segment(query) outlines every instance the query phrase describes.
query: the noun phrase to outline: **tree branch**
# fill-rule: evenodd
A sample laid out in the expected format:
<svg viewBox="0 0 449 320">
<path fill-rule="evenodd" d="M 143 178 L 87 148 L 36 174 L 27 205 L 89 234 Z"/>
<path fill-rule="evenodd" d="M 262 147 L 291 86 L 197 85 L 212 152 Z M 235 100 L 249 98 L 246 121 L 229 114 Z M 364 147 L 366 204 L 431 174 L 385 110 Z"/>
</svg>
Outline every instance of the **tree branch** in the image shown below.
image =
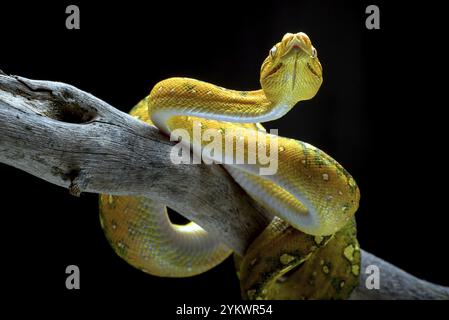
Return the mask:
<svg viewBox="0 0 449 320">
<path fill-rule="evenodd" d="M 257 206 L 220 166 L 198 165 L 174 165 L 169 157 L 173 143 L 156 129 L 120 111 L 91 95 L 66 84 L 51 82 L 30 80 L 23 78 L 0 75 L 0 162 L 16 167 L 49 182 L 69 189 L 71 194 L 78 195 L 82 192 L 101 193 L 119 195 L 143 195 L 162 202 L 176 210 L 190 213 L 188 218 L 199 223 L 210 232 L 220 235 L 225 243 L 237 252 L 242 253 L 252 240 L 268 221 Z"/>
<path fill-rule="evenodd" d="M 352 293 L 351 300 L 395 300 L 399 299 L 404 300 L 434 300 L 439 299 L 449 300 L 449 288 L 433 284 L 415 277 L 395 266 L 363 250 L 362 251 L 362 257 L 360 282 L 359 287 Z M 364 272 L 370 265 L 378 266 L 380 273 L 380 285 L 379 289 L 368 290 L 366 286 L 367 279 L 369 275 Z"/>
<path fill-rule="evenodd" d="M 67 188 L 72 195 L 79 196 L 81 192 L 101 193 L 119 195 L 136 195 L 147 196 L 159 201 L 178 211 L 188 213 L 187 217 L 218 237 L 237 253 L 243 254 L 250 243 L 269 223 L 272 218 L 239 187 L 220 165 L 175 165 L 170 160 L 170 151 L 174 143 L 159 133 L 157 129 L 118 110 L 99 99 L 70 85 L 55 82 L 31 80 L 20 77 L 7 76 L 0 69 L 0 162 L 15 167 L 54 184 Z M 360 287 L 352 294 L 355 299 L 406 299 L 415 298 L 434 299 L 449 298 L 449 289 L 420 280 L 368 253 L 362 252 L 362 266 L 375 263 L 380 269 L 384 286 L 379 290 L 368 291 L 365 286 L 365 275 L 362 271 Z"/>
</svg>

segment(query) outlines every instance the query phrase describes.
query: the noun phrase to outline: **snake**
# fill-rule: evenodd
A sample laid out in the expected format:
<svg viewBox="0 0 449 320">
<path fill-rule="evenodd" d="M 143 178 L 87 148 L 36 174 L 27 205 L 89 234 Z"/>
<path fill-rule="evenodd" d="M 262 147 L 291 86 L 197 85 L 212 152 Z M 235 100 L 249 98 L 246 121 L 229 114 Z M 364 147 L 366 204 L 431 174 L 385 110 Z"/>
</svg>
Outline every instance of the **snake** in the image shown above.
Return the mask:
<svg viewBox="0 0 449 320">
<path fill-rule="evenodd" d="M 261 151 L 257 148 L 255 152 L 256 161 L 243 163 L 226 161 L 237 149 L 237 142 L 233 140 L 232 149 L 207 155 L 225 169 L 247 194 L 276 217 L 252 244 L 244 256 L 235 258 L 243 296 L 248 299 L 283 297 L 291 298 L 324 297 L 316 294 L 316 288 L 323 280 L 316 280 L 315 289 L 307 293 L 282 296 L 281 283 L 287 293 L 293 290 L 285 279 L 289 275 L 295 283 L 304 283 L 305 289 L 310 288 L 310 277 L 303 277 L 324 268 L 325 274 L 338 273 L 329 282 L 333 288 L 342 289 L 349 278 L 357 276 L 358 248 L 355 237 L 354 213 L 358 210 L 360 192 L 354 179 L 339 163 L 324 152 L 308 143 L 268 133 L 261 123 L 275 120 L 285 115 L 301 101 L 312 99 L 317 93 L 323 81 L 323 70 L 316 50 L 307 34 L 300 33 L 287 33 L 270 50 L 260 69 L 260 89 L 249 91 L 233 90 L 192 78 L 174 77 L 160 81 L 129 113 L 135 117 L 157 128 L 168 137 L 180 128 L 189 135 L 178 140 L 196 155 L 204 156 L 207 143 L 193 134 L 195 129 L 204 135 L 208 129 L 218 133 L 222 143 L 233 132 L 239 132 L 238 139 L 243 140 L 243 160 L 250 156 L 249 145 L 265 146 L 267 153 L 276 155 L 277 169 L 273 174 L 260 174 L 264 164 L 259 159 Z M 220 239 L 193 222 L 181 225 L 172 223 L 165 205 L 147 197 L 102 194 L 99 201 L 101 226 L 111 246 L 120 257 L 133 266 L 149 274 L 162 277 L 187 277 L 197 275 L 209 270 L 228 258 L 232 252 Z M 309 271 L 296 275 L 298 266 Z M 342 268 L 330 268 L 343 265 L 341 261 L 347 261 Z"/>
</svg>

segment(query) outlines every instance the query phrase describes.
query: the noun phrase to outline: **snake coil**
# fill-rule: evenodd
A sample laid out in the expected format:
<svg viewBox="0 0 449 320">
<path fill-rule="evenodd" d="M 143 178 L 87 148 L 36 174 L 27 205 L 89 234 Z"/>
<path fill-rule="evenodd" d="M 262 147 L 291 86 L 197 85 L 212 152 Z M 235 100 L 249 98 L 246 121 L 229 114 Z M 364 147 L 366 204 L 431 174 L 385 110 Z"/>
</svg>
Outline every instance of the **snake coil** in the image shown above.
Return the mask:
<svg viewBox="0 0 449 320">
<path fill-rule="evenodd" d="M 193 132 L 198 130 L 202 136 L 215 132 L 214 140 L 219 152 L 208 153 L 209 159 L 221 163 L 247 193 L 276 217 L 248 249 L 244 257 L 235 257 L 243 297 L 249 299 L 338 299 L 348 297 L 357 282 L 360 264 L 360 250 L 356 239 L 354 214 L 358 207 L 360 192 L 354 180 L 341 165 L 322 151 L 304 142 L 268 134 L 260 124 L 283 116 L 300 101 L 313 98 L 322 84 L 322 67 L 309 37 L 303 33 L 287 33 L 270 51 L 261 68 L 260 82 L 262 89 L 251 91 L 230 90 L 205 82 L 188 78 L 170 78 L 157 83 L 149 95 L 134 107 L 130 113 L 169 135 L 182 128 L 188 138 L 183 137 L 181 143 L 204 157 L 207 144 Z M 191 276 L 207 271 L 221 262 L 231 254 L 231 250 L 196 224 L 178 225 L 171 223 L 165 205 L 143 197 L 100 195 L 100 218 L 105 234 L 115 251 L 130 264 L 152 275 L 168 277 L 182 277 Z M 262 145 L 270 155 L 276 155 L 277 170 L 271 175 L 259 175 L 265 164 L 260 160 Z M 239 152 L 243 159 L 255 158 L 256 162 L 236 163 L 235 158 Z M 232 140 L 232 149 L 225 148 L 227 138 Z M 237 149 L 237 139 L 242 143 L 243 149 Z M 256 151 L 250 151 L 249 145 L 257 146 Z"/>
</svg>

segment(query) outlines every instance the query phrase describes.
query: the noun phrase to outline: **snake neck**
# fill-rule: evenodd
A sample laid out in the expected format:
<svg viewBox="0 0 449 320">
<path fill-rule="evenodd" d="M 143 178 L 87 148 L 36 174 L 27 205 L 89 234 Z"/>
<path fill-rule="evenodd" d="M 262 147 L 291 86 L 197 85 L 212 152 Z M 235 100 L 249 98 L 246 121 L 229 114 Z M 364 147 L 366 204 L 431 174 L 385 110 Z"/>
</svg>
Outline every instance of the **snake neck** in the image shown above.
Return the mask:
<svg viewBox="0 0 449 320">
<path fill-rule="evenodd" d="M 295 104 L 284 100 L 276 100 L 274 101 L 267 98 L 263 89 L 258 89 L 260 90 L 252 91 L 256 97 L 253 102 L 253 106 L 249 108 L 258 110 L 257 114 L 251 111 L 251 110 L 247 113 L 242 114 L 241 116 L 244 120 L 241 122 L 251 122 L 255 123 L 260 122 L 266 122 L 276 120 L 284 116 L 288 112 L 292 109 Z"/>
<path fill-rule="evenodd" d="M 191 116 L 221 121 L 243 123 L 250 123 L 265 122 L 275 120 L 286 114 L 294 105 L 294 103 L 281 99 L 277 101 L 269 100 L 262 89 L 251 91 L 240 91 L 227 89 L 205 82 L 188 78 L 171 78 L 160 82 L 155 86 L 146 100 L 151 119 L 158 127 L 164 131 L 165 124 L 170 117 L 177 116 Z"/>
</svg>

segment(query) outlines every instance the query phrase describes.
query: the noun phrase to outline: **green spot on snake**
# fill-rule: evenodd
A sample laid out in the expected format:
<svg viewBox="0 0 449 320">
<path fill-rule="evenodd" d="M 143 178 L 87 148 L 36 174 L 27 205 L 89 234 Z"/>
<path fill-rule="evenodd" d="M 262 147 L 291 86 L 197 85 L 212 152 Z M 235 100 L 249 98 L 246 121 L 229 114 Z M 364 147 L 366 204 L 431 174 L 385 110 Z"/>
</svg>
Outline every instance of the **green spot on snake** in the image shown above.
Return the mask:
<svg viewBox="0 0 449 320">
<path fill-rule="evenodd" d="M 196 86 L 192 84 L 188 83 L 185 83 L 184 86 L 186 90 L 191 92 L 197 92 L 194 90 Z"/>
<path fill-rule="evenodd" d="M 343 286 L 341 286 L 342 281 L 338 278 L 333 278 L 335 277 L 331 278 L 331 284 L 333 288 L 334 288 L 337 293 L 339 293 L 344 285 L 343 283 Z M 344 281 L 342 282 L 344 283 Z"/>
<path fill-rule="evenodd" d="M 352 265 L 352 266 L 351 270 L 354 275 L 357 276 L 359 275 L 359 271 L 360 271 L 359 265 Z"/>
<path fill-rule="evenodd" d="M 315 243 L 319 245 L 323 240 L 323 237 L 321 236 L 315 236 L 314 239 Z"/>
<path fill-rule="evenodd" d="M 287 254 L 283 254 L 280 258 L 280 262 L 284 265 L 288 265 L 290 263 L 294 260 L 295 260 L 295 257 L 291 255 Z"/>
<path fill-rule="evenodd" d="M 348 246 L 344 249 L 343 255 L 344 253 L 345 258 L 352 262 L 354 258 L 354 251 L 355 249 L 352 244 Z"/>
<path fill-rule="evenodd" d="M 127 245 L 123 242 L 125 241 L 119 240 L 117 243 L 116 247 L 116 251 L 120 256 L 125 257 L 127 253 Z"/>
</svg>

